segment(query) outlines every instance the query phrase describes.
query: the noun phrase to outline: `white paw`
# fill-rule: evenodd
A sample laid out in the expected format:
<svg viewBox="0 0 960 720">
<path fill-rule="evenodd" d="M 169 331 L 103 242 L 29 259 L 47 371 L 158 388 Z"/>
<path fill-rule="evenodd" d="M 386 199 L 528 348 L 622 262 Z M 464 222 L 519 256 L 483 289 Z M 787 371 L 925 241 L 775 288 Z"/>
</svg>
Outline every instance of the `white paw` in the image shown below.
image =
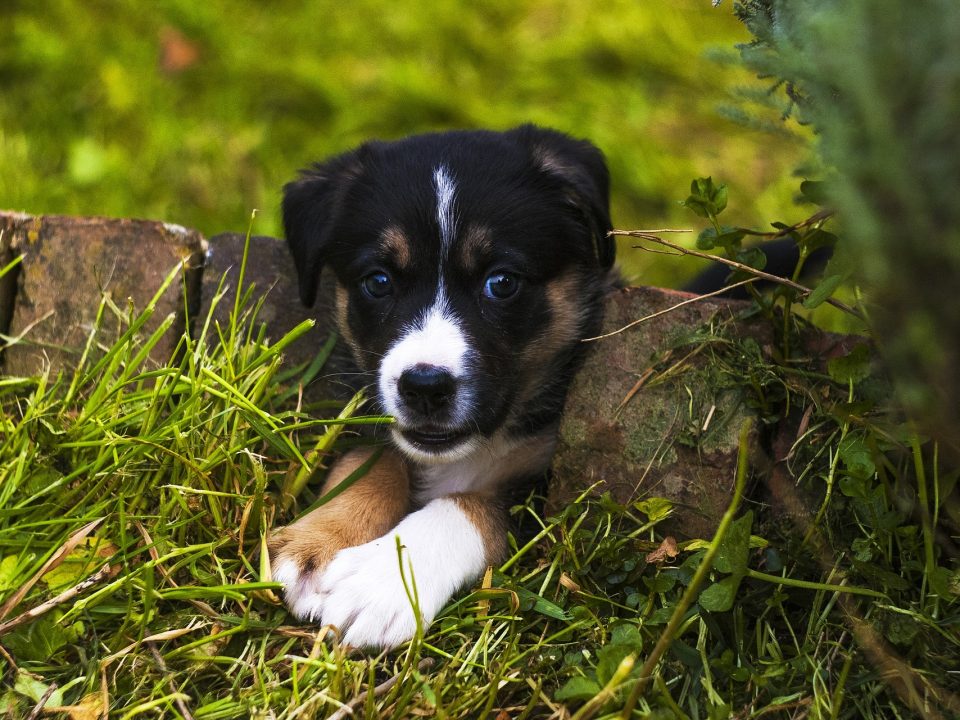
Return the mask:
<svg viewBox="0 0 960 720">
<path fill-rule="evenodd" d="M 272 570 L 273 580 L 284 585 L 284 599 L 291 613 L 301 620 L 314 622 L 320 620 L 321 614 L 321 579 L 322 571 L 316 570 L 304 572 L 295 561 L 288 559 L 283 559 Z"/>
<path fill-rule="evenodd" d="M 273 576 L 285 585 L 286 603 L 297 617 L 335 626 L 340 630 L 342 642 L 357 647 L 392 648 L 412 638 L 417 626 L 415 612 L 401 576 L 396 537 L 400 537 L 405 576 L 411 595 L 415 584 L 420 613 L 425 628 L 455 592 L 482 573 L 486 563 L 484 543 L 479 533 L 454 500 L 441 497 L 408 516 L 394 529 L 382 537 L 363 545 L 341 550 L 324 570 L 301 574 L 296 567 L 279 566 Z"/>
<path fill-rule="evenodd" d="M 340 629 L 342 641 L 352 646 L 392 648 L 413 637 L 416 631 L 415 611 L 405 590 L 401 576 L 395 537 L 386 536 L 364 545 L 340 551 L 324 572 L 321 582 L 323 596 L 322 621 Z M 420 612 L 425 626 L 429 623 L 448 597 L 425 597 L 420 589 L 421 581 L 416 579 L 417 587 L 420 594 Z M 407 582 L 412 591 L 408 552 L 404 549 L 403 558 Z"/>
</svg>

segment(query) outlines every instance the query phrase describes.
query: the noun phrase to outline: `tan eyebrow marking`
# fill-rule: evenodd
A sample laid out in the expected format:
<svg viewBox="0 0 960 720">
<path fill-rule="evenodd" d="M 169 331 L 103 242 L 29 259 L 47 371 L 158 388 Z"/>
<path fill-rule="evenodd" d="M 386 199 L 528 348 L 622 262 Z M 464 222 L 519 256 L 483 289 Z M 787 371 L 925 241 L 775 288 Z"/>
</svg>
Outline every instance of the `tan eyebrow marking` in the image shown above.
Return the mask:
<svg viewBox="0 0 960 720">
<path fill-rule="evenodd" d="M 410 241 L 400 228 L 396 226 L 389 226 L 380 234 L 380 244 L 390 255 L 399 268 L 407 268 L 411 262 Z"/>
<path fill-rule="evenodd" d="M 493 246 L 489 229 L 476 225 L 470 225 L 464 234 L 463 239 L 458 246 L 458 258 L 462 266 L 469 271 L 478 271 L 483 268 L 479 267 L 492 252 Z"/>
</svg>

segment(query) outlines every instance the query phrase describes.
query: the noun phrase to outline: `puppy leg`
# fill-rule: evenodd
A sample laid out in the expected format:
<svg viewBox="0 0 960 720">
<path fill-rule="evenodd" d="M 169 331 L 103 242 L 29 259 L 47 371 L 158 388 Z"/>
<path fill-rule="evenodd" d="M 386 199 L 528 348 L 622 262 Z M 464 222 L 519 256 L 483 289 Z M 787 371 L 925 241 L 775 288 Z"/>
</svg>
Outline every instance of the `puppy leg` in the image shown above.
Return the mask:
<svg viewBox="0 0 960 720">
<path fill-rule="evenodd" d="M 427 626 L 455 592 L 476 579 L 487 566 L 499 562 L 506 551 L 506 512 L 490 498 L 476 494 L 464 493 L 436 499 L 406 517 L 394 528 L 375 540 L 340 551 L 321 576 L 319 592 L 322 597 L 322 622 L 339 627 L 344 642 L 357 647 L 389 648 L 411 639 L 416 631 L 417 621 L 400 573 L 400 559 L 412 595 L 414 583 L 423 625 Z M 398 559 L 397 536 L 403 549 Z"/>
<path fill-rule="evenodd" d="M 365 475 L 330 501 L 291 524 L 272 533 L 268 543 L 274 580 L 284 584 L 284 598 L 291 612 L 300 620 L 321 620 L 320 580 L 324 569 L 340 550 L 365 543 L 384 534 L 398 523 L 409 511 L 409 476 L 405 465 L 395 452 L 387 448 Z M 326 494 L 370 458 L 373 449 L 363 448 L 351 452 L 342 457 L 331 470 L 321 492 Z"/>
</svg>

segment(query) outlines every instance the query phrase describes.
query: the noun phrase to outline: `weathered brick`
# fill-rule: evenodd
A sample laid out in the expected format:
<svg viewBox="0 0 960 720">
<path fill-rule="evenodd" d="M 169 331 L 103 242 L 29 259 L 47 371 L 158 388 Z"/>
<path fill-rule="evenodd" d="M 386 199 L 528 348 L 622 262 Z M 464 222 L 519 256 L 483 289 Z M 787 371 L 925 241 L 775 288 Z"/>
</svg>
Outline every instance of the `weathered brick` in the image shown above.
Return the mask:
<svg viewBox="0 0 960 720">
<path fill-rule="evenodd" d="M 32 375 L 47 367 L 54 373 L 74 367 L 93 327 L 102 297 L 106 294 L 120 311 L 121 318 L 111 311 L 105 312 L 98 341 L 108 345 L 124 331 L 130 307 L 139 312 L 146 308 L 170 272 L 181 266 L 181 274 L 159 298 L 153 315 L 142 331 L 147 336 L 171 314 L 176 320 L 150 355 L 156 364 L 168 362 L 187 324 L 186 308 L 195 311 L 199 305 L 199 275 L 205 242 L 199 233 L 178 226 L 152 221 L 90 217 L 38 216 L 0 213 L 0 224 L 9 240 L 11 253 L 24 255 L 17 277 L 17 291 L 8 334 L 16 340 L 4 350 L 4 372 L 13 375 Z"/>
<path fill-rule="evenodd" d="M 653 374 L 644 381 L 640 378 L 678 341 L 680 334 L 703 325 L 713 318 L 730 318 L 745 306 L 741 302 L 710 299 L 693 303 L 596 342 L 571 388 L 560 433 L 550 497 L 551 508 L 558 508 L 598 481 L 597 493 L 609 491 L 621 504 L 652 496 L 666 497 L 675 504 L 674 518 L 663 527 L 685 537 L 711 536 L 731 497 L 735 474 L 739 430 L 742 420 L 751 414 L 739 398 L 683 372 L 663 381 Z M 626 288 L 613 294 L 607 302 L 603 333 L 608 333 L 692 297 L 688 294 L 653 288 Z M 693 348 L 679 349 L 658 366 L 660 372 L 681 359 Z M 703 358 L 691 357 L 684 365 L 698 367 Z M 737 330 L 762 334 L 761 327 L 748 330 L 741 323 Z"/>
<path fill-rule="evenodd" d="M 311 319 L 315 321 L 314 327 L 284 349 L 284 363 L 287 367 L 308 366 L 333 332 L 333 292 L 329 277 L 325 280 L 315 307 L 306 308 L 299 299 L 296 271 L 285 242 L 271 237 L 251 236 L 242 293 L 252 286 L 250 309 L 260 297 L 265 297 L 254 322 L 266 324 L 268 341 L 276 342 L 304 320 Z M 200 322 L 212 311 L 212 320 L 227 328 L 234 303 L 246 239 L 244 234 L 224 233 L 211 237 L 203 277 L 203 299 Z M 341 398 L 353 391 L 335 380 L 335 371 L 328 365 L 319 376 L 305 388 L 304 396 L 307 401 Z M 213 304 L 222 280 L 225 293 L 223 299 Z M 346 348 L 339 347 L 332 361 L 341 360 Z"/>
<path fill-rule="evenodd" d="M 750 339 L 773 364 L 773 326 L 766 318 L 745 312 L 750 303 L 716 298 L 700 299 L 680 307 L 674 307 L 695 295 L 656 288 L 632 287 L 613 292 L 607 302 L 602 333 L 610 333 L 638 320 L 670 308 L 674 309 L 596 342 L 571 388 L 560 430 L 549 503 L 551 510 L 557 509 L 597 482 L 596 493 L 608 492 L 623 505 L 650 496 L 668 498 L 674 505 L 674 516 L 659 529 L 683 537 L 711 537 L 732 496 L 736 470 L 739 430 L 744 420 L 755 417 L 744 382 L 739 385 L 720 373 L 721 362 L 692 335 L 693 331 L 723 324 L 723 338 Z M 773 439 L 773 459 L 759 447 L 759 420 L 754 422 L 748 449 L 751 469 L 790 492 L 770 486 L 764 496 L 772 496 L 776 512 L 790 514 L 800 504 L 791 479 L 784 479 L 781 460 L 795 438 L 799 418 L 791 415 L 764 429 Z M 849 353 L 864 338 L 828 333 L 809 327 L 800 339 L 810 369 L 825 373 L 828 358 Z M 735 373 L 740 362 L 745 370 L 752 360 L 728 356 L 726 373 Z M 722 341 L 719 347 L 734 348 Z"/>
</svg>

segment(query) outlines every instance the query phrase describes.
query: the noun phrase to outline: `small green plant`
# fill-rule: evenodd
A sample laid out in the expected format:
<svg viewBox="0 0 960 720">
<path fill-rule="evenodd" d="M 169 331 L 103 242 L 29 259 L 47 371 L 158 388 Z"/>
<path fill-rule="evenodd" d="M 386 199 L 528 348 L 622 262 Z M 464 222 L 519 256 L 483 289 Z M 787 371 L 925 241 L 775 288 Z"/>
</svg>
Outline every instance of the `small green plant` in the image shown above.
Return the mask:
<svg viewBox="0 0 960 720">
<path fill-rule="evenodd" d="M 769 317 L 772 308 L 780 301 L 785 318 L 784 327 L 789 327 L 789 317 L 796 303 L 801 301 L 804 308 L 811 310 L 829 301 L 858 320 L 864 320 L 863 313 L 831 300 L 832 296 L 851 275 L 851 270 L 841 267 L 843 260 L 833 263 L 812 289 L 798 285 L 807 263 L 813 253 L 824 248 L 832 251 L 836 248 L 838 237 L 824 227 L 833 215 L 829 210 L 819 209 L 807 219 L 791 225 L 781 222 L 772 222 L 773 231 L 761 231 L 720 224 L 719 216 L 727 206 L 727 192 L 725 184 L 715 185 L 711 177 L 692 180 L 690 195 L 681 204 L 711 223 L 697 235 L 696 248 L 702 251 L 719 250 L 722 257 L 739 265 L 730 275 L 730 282 L 734 283 L 761 277 L 778 281 L 775 291 L 767 303 L 753 285 L 748 285 L 749 291 Z M 753 271 L 763 271 L 768 259 L 758 243 L 745 246 L 743 241 L 748 238 L 752 240 L 789 240 L 797 247 L 798 255 L 791 277 L 775 279 Z M 806 180 L 800 185 L 801 197 L 807 203 L 822 203 L 821 183 Z"/>
</svg>

